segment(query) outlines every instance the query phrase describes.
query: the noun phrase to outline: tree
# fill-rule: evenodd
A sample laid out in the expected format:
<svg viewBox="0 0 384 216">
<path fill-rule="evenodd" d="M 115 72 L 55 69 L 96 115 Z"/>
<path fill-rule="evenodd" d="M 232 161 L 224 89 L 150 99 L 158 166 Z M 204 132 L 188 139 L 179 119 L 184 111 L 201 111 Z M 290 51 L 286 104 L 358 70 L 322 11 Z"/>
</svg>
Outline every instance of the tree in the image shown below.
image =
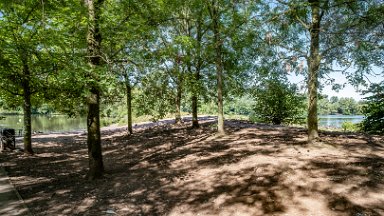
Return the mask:
<svg viewBox="0 0 384 216">
<path fill-rule="evenodd" d="M 181 123 L 181 102 L 185 84 L 186 78 L 186 71 L 187 66 L 186 59 L 187 58 L 185 49 L 185 45 L 188 44 L 188 38 L 186 38 L 181 31 L 180 26 L 176 26 L 176 24 L 168 31 L 162 30 L 160 34 L 175 35 L 175 38 L 169 38 L 169 40 L 165 39 L 163 35 L 160 36 L 162 41 L 163 46 L 160 51 L 160 65 L 161 69 L 166 73 L 169 78 L 168 86 L 173 94 L 172 94 L 175 113 L 175 123 Z"/>
<path fill-rule="evenodd" d="M 320 6 L 320 0 L 308 0 L 311 8 L 311 21 L 309 25 L 310 39 L 310 54 L 307 58 L 308 66 L 309 70 L 308 77 L 308 90 L 309 94 L 308 103 L 308 119 L 307 117 L 308 125 L 308 139 L 310 142 L 319 137 L 318 132 L 317 104 L 318 84 L 319 71 L 321 59 L 320 48 L 320 29 L 322 16 Z"/>
<path fill-rule="evenodd" d="M 318 113 L 321 115 L 326 115 L 331 114 L 331 105 L 330 103 L 327 95 L 320 95 L 318 103 Z"/>
<path fill-rule="evenodd" d="M 220 0 L 213 0 L 208 3 L 208 8 L 211 20 L 212 20 L 212 29 L 214 37 L 213 41 L 215 53 L 215 61 L 217 84 L 217 93 L 218 115 L 218 134 L 225 134 L 224 123 L 223 95 L 223 59 L 222 55 L 223 51 L 223 42 L 221 28 L 222 28 L 221 19 L 221 14 L 223 13 L 220 9 Z"/>
<path fill-rule="evenodd" d="M 116 83 L 123 83 L 126 98 L 127 120 L 127 126 L 129 135 L 133 133 L 132 122 L 134 94 L 134 89 L 150 66 L 150 60 L 148 57 L 150 52 L 148 45 L 153 39 L 153 34 L 160 19 L 161 7 L 158 7 L 161 3 L 148 0 L 145 1 L 111 1 L 104 9 L 105 16 L 108 24 L 103 26 L 104 32 L 104 52 L 109 67 L 113 73 Z"/>
<path fill-rule="evenodd" d="M 347 115 L 356 115 L 358 111 L 358 109 L 356 101 L 352 98 L 349 98 L 343 97 L 341 98 L 340 98 L 338 103 L 339 105 L 340 110 L 340 114 Z"/>
<path fill-rule="evenodd" d="M 371 1 L 374 3 L 368 3 L 364 1 L 311 0 L 305 1 L 293 0 L 289 1 L 277 0 L 270 4 L 276 12 L 266 16 L 268 21 L 271 23 L 272 40 L 281 48 L 279 54 L 285 59 L 291 70 L 302 64 L 300 62 L 307 60 L 308 71 L 305 74 L 307 79 L 308 101 L 308 116 L 307 120 L 308 132 L 308 142 L 315 142 L 319 136 L 317 115 L 318 91 L 321 79 L 326 77 L 327 73 L 333 72 L 338 70 L 346 74 L 351 81 L 357 81 L 359 76 L 354 76 L 367 71 L 367 67 L 358 67 L 365 70 L 356 70 L 350 75 L 347 69 L 354 65 L 358 66 L 365 65 L 366 62 L 353 61 L 357 55 L 351 55 L 354 53 L 361 53 L 361 48 L 356 49 L 354 45 L 357 36 L 354 32 L 360 28 L 357 22 L 361 18 L 360 15 L 367 13 L 372 5 L 377 5 L 379 1 Z M 338 22 L 333 21 L 337 18 Z"/>
<path fill-rule="evenodd" d="M 126 93 L 127 111 L 127 126 L 129 134 L 133 134 L 132 119 L 132 85 L 130 79 L 129 73 L 123 73 L 124 81 L 126 82 L 124 82 L 126 89 Z"/>
<path fill-rule="evenodd" d="M 167 114 L 173 112 L 174 108 L 174 94 L 169 86 L 169 79 L 168 75 L 165 71 L 161 70 L 152 70 L 151 72 L 146 74 L 141 80 L 139 88 L 139 93 L 135 99 L 135 103 L 141 106 L 137 111 L 139 115 L 150 115 L 153 117 L 152 121 L 157 121 L 158 119 L 162 118 Z"/>
<path fill-rule="evenodd" d="M 209 46 L 210 59 L 213 63 L 215 72 L 216 85 L 216 92 L 218 119 L 218 134 L 225 134 L 224 121 L 224 112 L 223 101 L 225 97 L 231 93 L 240 93 L 244 90 L 243 82 L 247 77 L 247 73 L 250 69 L 249 61 L 253 59 L 245 59 L 246 55 L 244 55 L 251 41 L 249 36 L 252 28 L 249 24 L 250 20 L 254 19 L 254 15 L 257 9 L 254 5 L 259 3 L 244 1 L 211 0 L 205 2 L 208 12 L 209 26 L 207 35 L 211 38 Z"/>
<path fill-rule="evenodd" d="M 195 1 L 195 5 L 193 5 L 195 9 L 193 14 L 197 17 L 193 25 L 195 26 L 195 33 L 193 36 L 190 31 L 189 36 L 193 38 L 195 46 L 194 45 L 195 49 L 191 50 L 197 55 L 194 56 L 192 61 L 195 69 L 193 74 L 190 70 L 192 77 L 192 95 L 191 99 L 192 103 L 191 105 L 192 111 L 192 128 L 198 128 L 199 126 L 198 119 L 198 115 L 199 93 L 201 93 L 201 87 L 200 83 L 201 79 L 201 72 L 204 66 L 203 53 L 203 38 L 206 32 L 206 28 L 203 23 L 204 13 L 205 10 L 201 1 Z M 191 70 L 191 66 L 187 69 Z"/>
<path fill-rule="evenodd" d="M 362 123 L 362 130 L 366 132 L 373 133 L 384 134 L 384 82 L 379 83 L 371 85 L 368 90 L 367 90 L 363 93 L 370 96 L 365 97 L 366 104 L 365 108 L 364 106 L 363 108 L 363 112 L 365 116 L 365 118 Z"/>
<path fill-rule="evenodd" d="M 299 122 L 302 120 L 304 111 L 304 97 L 298 93 L 297 86 L 289 83 L 284 73 L 276 74 L 272 74 L 267 77 L 263 78 L 255 88 L 253 95 L 255 100 L 254 113 L 252 117 L 259 121 L 272 123 L 278 125 L 282 123 L 288 123 Z"/>
<path fill-rule="evenodd" d="M 0 71 L 1 69 L 0 78 L 2 81 L 0 84 L 0 90 L 7 102 L 13 105 L 22 105 L 24 114 L 24 151 L 28 154 L 33 154 L 31 134 L 32 130 L 31 125 L 31 109 L 33 104 L 44 99 L 47 94 L 53 94 L 49 86 L 52 77 L 60 67 L 64 65 L 59 50 L 60 50 L 61 32 L 57 27 L 59 23 L 58 19 L 53 18 L 59 13 L 61 7 L 65 8 L 65 3 L 59 3 L 47 0 L 48 1 L 11 1 L 0 1 Z"/>
<path fill-rule="evenodd" d="M 208 49 L 207 42 L 207 34 L 208 26 L 203 22 L 207 17 L 207 10 L 205 2 L 201 0 L 195 0 L 191 1 L 185 1 L 181 4 L 180 1 L 175 1 L 174 8 L 171 9 L 172 18 L 164 27 L 169 31 L 162 32 L 163 36 L 161 37 L 172 35 L 168 43 L 172 43 L 176 50 L 172 50 L 173 54 L 169 60 L 172 60 L 173 64 L 178 66 L 178 72 L 183 71 L 182 76 L 178 76 L 175 80 L 182 80 L 183 82 L 182 88 L 184 93 L 189 93 L 190 95 L 192 116 L 192 127 L 195 128 L 199 127 L 198 118 L 197 119 L 198 112 L 199 98 L 202 96 L 207 95 L 203 89 L 204 87 L 203 83 L 204 75 L 203 73 L 208 61 L 203 57 L 208 55 L 206 55 Z M 177 101 L 176 105 L 179 107 L 180 100 L 175 100 Z"/>
<path fill-rule="evenodd" d="M 98 72 L 103 63 L 101 57 L 101 48 L 102 36 L 100 31 L 101 11 L 104 0 L 85 0 L 85 5 L 87 8 L 88 17 L 87 48 L 87 56 L 90 69 L 89 74 L 91 81 L 89 88 L 89 94 L 87 100 L 88 107 L 87 124 L 87 141 L 89 161 L 89 168 L 88 177 L 90 180 L 101 177 L 103 175 L 104 169 L 101 145 L 100 122 L 100 88 L 98 85 L 99 79 Z"/>
</svg>

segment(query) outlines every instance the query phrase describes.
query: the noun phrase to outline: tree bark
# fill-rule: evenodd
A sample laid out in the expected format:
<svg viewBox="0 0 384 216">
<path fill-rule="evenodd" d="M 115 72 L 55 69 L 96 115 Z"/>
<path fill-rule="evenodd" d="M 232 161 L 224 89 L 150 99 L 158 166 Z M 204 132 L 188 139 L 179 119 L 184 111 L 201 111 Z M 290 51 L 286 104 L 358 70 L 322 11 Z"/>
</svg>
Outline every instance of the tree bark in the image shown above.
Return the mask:
<svg viewBox="0 0 384 216">
<path fill-rule="evenodd" d="M 199 128 L 198 115 L 198 99 L 196 94 L 194 93 L 191 99 L 192 101 L 192 128 Z"/>
<path fill-rule="evenodd" d="M 308 103 L 308 142 L 313 142 L 319 137 L 318 132 L 317 102 L 318 86 L 318 76 L 320 65 L 321 57 L 319 49 L 320 47 L 320 25 L 321 21 L 320 8 L 320 4 L 319 0 L 308 0 L 311 5 L 312 18 L 310 32 L 311 41 L 310 48 L 310 55 L 308 61 L 309 74 L 308 81 L 308 90 L 309 94 Z"/>
<path fill-rule="evenodd" d="M 90 94 L 88 100 L 87 133 L 87 141 L 89 160 L 89 166 L 88 179 L 91 180 L 101 177 L 103 175 L 104 169 L 102 155 L 100 127 L 100 91 L 97 85 L 99 81 L 97 76 L 97 72 L 93 71 L 90 75 L 95 81 L 90 88 Z M 101 65 L 101 44 L 102 38 L 100 32 L 99 22 L 100 14 L 100 9 L 104 1 L 105 0 L 85 0 L 88 11 L 88 31 L 87 35 L 88 51 L 88 62 L 93 69 Z"/>
<path fill-rule="evenodd" d="M 182 83 L 179 79 L 180 82 L 177 85 L 177 89 L 175 102 L 176 108 L 175 119 L 175 123 L 177 124 L 181 123 L 182 119 L 181 118 L 181 105 L 182 89 Z"/>
<path fill-rule="evenodd" d="M 214 1 L 210 10 L 210 12 L 213 24 L 214 41 L 215 45 L 215 55 L 216 53 L 215 60 L 216 69 L 217 85 L 217 94 L 218 116 L 218 133 L 221 134 L 225 134 L 224 123 L 223 99 L 223 74 L 222 51 L 222 43 L 220 35 L 219 12 L 218 10 L 219 10 L 217 1 Z"/>
<path fill-rule="evenodd" d="M 91 88 L 91 94 L 88 99 L 88 105 L 87 128 L 87 141 L 89 161 L 89 166 L 88 179 L 92 180 L 100 177 L 103 175 L 104 169 L 102 157 L 101 141 L 100 124 L 100 110 L 99 112 L 100 104 L 100 91 L 96 88 Z"/>
<path fill-rule="evenodd" d="M 128 128 L 128 132 L 129 134 L 133 134 L 132 121 L 132 89 L 127 76 L 126 79 L 126 85 L 127 103 L 127 112 Z"/>
<path fill-rule="evenodd" d="M 31 122 L 31 92 L 29 78 L 30 80 L 30 72 L 29 68 L 25 59 L 24 60 L 23 70 L 24 76 L 22 85 L 23 87 L 23 97 L 24 101 L 23 105 L 24 119 L 24 135 L 23 133 L 24 139 L 23 137 L 24 145 L 24 152 L 27 154 L 34 154 L 32 147 L 32 141 L 31 137 L 32 133 Z"/>
<path fill-rule="evenodd" d="M 194 86 L 192 96 L 192 128 L 199 128 L 198 115 L 198 94 L 200 86 L 199 84 L 200 76 L 201 69 L 202 65 L 201 46 L 203 34 L 202 31 L 202 13 L 203 11 L 201 10 L 198 17 L 197 30 L 197 34 L 196 38 L 197 42 L 197 55 L 196 70 L 194 76 Z"/>
<path fill-rule="evenodd" d="M 216 62 L 217 66 L 217 94 L 218 102 L 217 100 L 218 106 L 218 133 L 221 134 L 225 134 L 224 124 L 224 120 L 223 101 L 223 76 L 222 78 L 223 70 L 221 60 L 221 54 L 218 54 Z M 222 51 L 218 51 L 216 52 L 220 52 Z"/>
</svg>

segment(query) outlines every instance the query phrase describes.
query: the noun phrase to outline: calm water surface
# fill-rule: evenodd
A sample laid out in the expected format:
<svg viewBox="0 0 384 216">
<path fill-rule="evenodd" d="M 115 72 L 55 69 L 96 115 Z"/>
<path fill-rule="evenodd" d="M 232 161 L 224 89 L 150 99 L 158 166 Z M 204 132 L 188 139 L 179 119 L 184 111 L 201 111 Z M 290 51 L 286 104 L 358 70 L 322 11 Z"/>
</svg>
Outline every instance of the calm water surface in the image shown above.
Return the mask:
<svg viewBox="0 0 384 216">
<path fill-rule="evenodd" d="M 340 128 L 342 127 L 343 122 L 350 122 L 355 123 L 353 124 L 360 123 L 364 118 L 364 116 L 358 115 L 323 115 L 319 116 L 319 126 L 327 127 Z"/>
<path fill-rule="evenodd" d="M 32 131 L 48 133 L 53 132 L 66 132 L 71 131 L 86 130 L 86 118 L 84 117 L 69 118 L 64 115 L 54 115 L 50 116 L 40 115 L 33 115 L 32 118 Z M 364 116 L 356 115 L 323 115 L 319 117 L 319 126 L 323 127 L 327 127 L 340 128 L 343 122 L 349 121 L 353 123 L 358 123 L 363 120 Z M 19 115 L 9 115 L 4 119 L 0 120 L 0 128 L 4 128 L 4 127 L 17 129 L 16 131 L 23 128 L 23 116 Z"/>
<path fill-rule="evenodd" d="M 32 131 L 48 133 L 51 132 L 66 132 L 71 131 L 86 130 L 86 118 L 84 117 L 69 118 L 64 115 L 54 115 L 50 116 L 42 115 L 32 115 Z M 6 127 L 9 128 L 13 128 L 17 131 L 23 128 L 23 115 L 7 115 L 5 119 L 0 120 L 0 127 L 2 128 Z"/>
</svg>

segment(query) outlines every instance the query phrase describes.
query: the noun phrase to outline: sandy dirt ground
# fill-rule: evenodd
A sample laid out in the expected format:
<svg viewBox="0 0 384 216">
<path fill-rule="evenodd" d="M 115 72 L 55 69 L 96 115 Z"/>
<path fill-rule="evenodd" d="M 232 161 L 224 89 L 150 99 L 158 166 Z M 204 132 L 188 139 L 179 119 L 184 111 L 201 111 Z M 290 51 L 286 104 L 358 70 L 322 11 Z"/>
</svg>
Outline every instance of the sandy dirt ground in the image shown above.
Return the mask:
<svg viewBox="0 0 384 216">
<path fill-rule="evenodd" d="M 170 215 L 174 216 L 205 215 L 256 215 L 317 215 L 321 216 L 334 215 L 346 215 L 361 216 L 384 215 L 384 141 L 382 136 L 371 136 L 360 134 L 348 134 L 337 132 L 321 132 L 322 142 L 310 145 L 306 143 L 306 130 L 301 128 L 253 124 L 244 121 L 230 120 L 225 123 L 228 134 L 224 136 L 216 136 L 214 120 L 205 119 L 200 129 L 190 129 L 190 121 L 180 125 L 164 124 L 136 127 L 133 135 L 128 136 L 123 128 L 105 128 L 102 132 L 103 155 L 106 172 L 103 178 L 92 182 L 85 179 L 88 163 L 87 156 L 86 137 L 84 133 L 37 135 L 33 137 L 34 156 L 25 156 L 22 152 L 8 151 L 0 154 L 0 163 L 8 172 L 13 183 L 34 215 Z"/>
</svg>

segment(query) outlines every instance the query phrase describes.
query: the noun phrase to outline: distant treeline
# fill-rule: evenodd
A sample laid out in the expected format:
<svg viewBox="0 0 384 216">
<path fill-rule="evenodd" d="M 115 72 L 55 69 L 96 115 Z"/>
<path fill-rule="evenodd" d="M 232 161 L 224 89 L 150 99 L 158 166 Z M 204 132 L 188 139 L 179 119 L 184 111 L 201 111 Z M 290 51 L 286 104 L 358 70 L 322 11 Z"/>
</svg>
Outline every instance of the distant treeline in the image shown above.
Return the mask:
<svg viewBox="0 0 384 216">
<path fill-rule="evenodd" d="M 352 98 L 348 97 L 342 97 L 340 98 L 336 96 L 333 96 L 329 98 L 325 95 L 321 95 L 320 98 L 318 105 L 318 113 L 321 115 L 332 115 L 336 114 L 347 115 L 362 115 L 363 113 L 363 109 L 365 102 L 363 101 L 357 101 Z"/>
<path fill-rule="evenodd" d="M 365 103 L 364 101 L 357 101 L 352 98 L 345 97 L 341 97 L 333 96 L 329 98 L 327 95 L 320 95 L 319 98 L 318 111 L 319 115 L 334 115 L 338 114 L 343 115 L 362 115 L 362 109 Z M 237 115 L 250 116 L 253 111 L 254 102 L 252 98 L 248 96 L 239 97 L 233 98 L 227 102 L 224 108 L 225 114 L 230 115 Z M 110 117 L 111 115 L 117 117 L 125 118 L 126 113 L 118 113 L 121 112 L 126 112 L 124 108 L 124 104 L 115 103 L 117 104 L 107 106 L 106 110 L 102 110 L 102 115 Z M 55 108 L 47 104 L 40 105 L 42 106 L 32 108 L 32 114 L 54 114 L 59 112 Z M 5 106 L 0 103 L 0 114 L 22 114 L 22 107 L 9 107 Z M 213 102 L 206 102 L 201 104 L 201 112 L 207 114 L 214 114 L 215 110 L 214 108 L 216 104 Z M 190 108 L 185 104 L 183 104 L 183 112 L 187 113 L 191 112 Z"/>
<path fill-rule="evenodd" d="M 40 105 L 38 107 L 34 106 L 31 109 L 31 114 L 38 115 L 44 115 L 59 114 L 59 112 L 55 110 L 56 109 L 52 106 L 48 104 L 44 104 Z M 21 106 L 8 106 L 0 100 L 0 114 L 3 115 L 23 115 L 23 110 Z"/>
</svg>

